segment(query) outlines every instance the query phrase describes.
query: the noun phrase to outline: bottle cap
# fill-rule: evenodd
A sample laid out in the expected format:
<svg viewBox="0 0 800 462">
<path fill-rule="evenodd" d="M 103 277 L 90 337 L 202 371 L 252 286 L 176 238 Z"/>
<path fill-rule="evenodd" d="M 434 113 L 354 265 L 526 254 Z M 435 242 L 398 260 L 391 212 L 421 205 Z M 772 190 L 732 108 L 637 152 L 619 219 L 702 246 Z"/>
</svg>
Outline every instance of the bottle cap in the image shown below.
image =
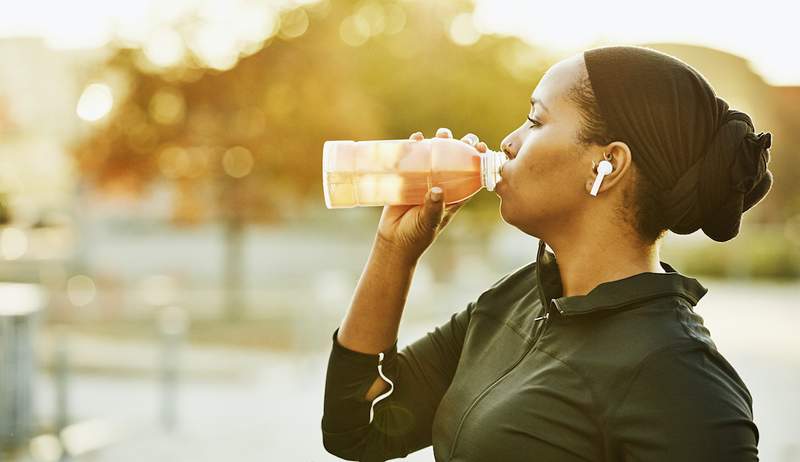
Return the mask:
<svg viewBox="0 0 800 462">
<path fill-rule="evenodd" d="M 488 150 L 486 152 L 481 154 L 481 159 L 482 185 L 489 191 L 494 191 L 496 185 L 502 178 L 500 174 L 501 167 L 509 160 L 504 153 Z"/>
</svg>

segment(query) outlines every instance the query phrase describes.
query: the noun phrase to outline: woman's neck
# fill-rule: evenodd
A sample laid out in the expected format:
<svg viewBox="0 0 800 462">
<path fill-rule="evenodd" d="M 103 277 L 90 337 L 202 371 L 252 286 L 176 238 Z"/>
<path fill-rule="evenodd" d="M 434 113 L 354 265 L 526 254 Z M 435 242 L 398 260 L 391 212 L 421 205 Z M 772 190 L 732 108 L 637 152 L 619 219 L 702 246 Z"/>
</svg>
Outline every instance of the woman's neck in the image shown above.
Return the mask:
<svg viewBox="0 0 800 462">
<path fill-rule="evenodd" d="M 598 285 L 602 283 L 622 279 L 644 272 L 665 273 L 660 264 L 659 245 L 637 245 L 620 240 L 618 233 L 616 239 L 603 239 L 599 236 L 592 240 L 582 239 L 546 241 L 554 251 L 560 274 L 564 296 L 585 295 Z"/>
</svg>

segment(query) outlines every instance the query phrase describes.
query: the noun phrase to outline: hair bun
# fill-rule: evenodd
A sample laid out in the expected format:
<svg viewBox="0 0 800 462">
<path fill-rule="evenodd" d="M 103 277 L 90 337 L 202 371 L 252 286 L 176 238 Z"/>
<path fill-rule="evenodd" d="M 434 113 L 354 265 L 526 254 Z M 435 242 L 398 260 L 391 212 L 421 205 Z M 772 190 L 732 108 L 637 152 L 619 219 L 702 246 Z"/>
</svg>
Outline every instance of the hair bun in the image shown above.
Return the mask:
<svg viewBox="0 0 800 462">
<path fill-rule="evenodd" d="M 697 187 L 699 208 L 702 213 L 699 224 L 705 234 L 716 241 L 723 242 L 731 239 L 739 233 L 742 214 L 765 197 L 772 185 L 772 175 L 767 168 L 772 138 L 770 133 L 755 134 L 751 119 L 747 114 L 733 110 L 728 110 L 724 120 L 702 160 L 702 173 L 699 177 Z"/>
</svg>

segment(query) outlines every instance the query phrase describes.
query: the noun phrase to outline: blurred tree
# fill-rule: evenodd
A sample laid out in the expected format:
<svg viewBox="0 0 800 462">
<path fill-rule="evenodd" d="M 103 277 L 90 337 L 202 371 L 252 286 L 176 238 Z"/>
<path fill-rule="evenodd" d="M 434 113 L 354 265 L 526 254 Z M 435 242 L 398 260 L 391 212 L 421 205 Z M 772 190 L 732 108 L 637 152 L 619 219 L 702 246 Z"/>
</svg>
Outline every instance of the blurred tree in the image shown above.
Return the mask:
<svg viewBox="0 0 800 462">
<path fill-rule="evenodd" d="M 12 221 L 11 213 L 8 204 L 8 195 L 4 192 L 0 192 L 0 225 L 9 225 Z"/>
<path fill-rule="evenodd" d="M 311 207 L 324 208 L 320 180 L 321 146 L 328 139 L 400 139 L 419 129 L 429 136 L 439 127 L 450 127 L 457 137 L 473 131 L 494 148 L 511 128 L 518 126 L 528 109 L 528 96 L 552 60 L 547 54 L 511 37 L 480 35 L 471 21 L 471 1 L 326 0 L 280 12 L 278 24 L 263 41 L 241 42 L 233 61 L 208 56 L 196 47 L 198 33 L 213 26 L 200 16 L 180 19 L 170 29 L 189 50 L 184 59 L 166 66 L 153 63 L 161 42 L 137 48 L 118 47 L 95 75 L 121 82 L 110 118 L 99 121 L 74 151 L 83 179 L 98 189 L 143 194 L 152 183 L 171 184 L 175 193 L 173 220 L 178 226 L 221 220 L 226 231 L 225 281 L 229 318 L 239 318 L 243 304 L 240 299 L 243 231 L 249 223 L 275 223 L 298 218 Z M 479 194 L 459 215 L 477 240 L 484 240 L 499 221 L 497 202 L 493 194 Z M 702 48 L 665 49 L 702 67 L 710 56 L 728 63 L 718 69 L 736 69 L 749 76 L 745 63 L 728 64 L 733 58 Z M 748 87 L 730 87 L 725 73 L 719 76 L 708 70 L 710 79 L 734 99 L 767 91 L 759 78 L 738 79 Z M 447 232 L 435 249 L 436 274 L 446 274 L 451 266 Z M 221 37 L 206 42 L 214 51 L 219 40 L 236 34 L 229 27 Z M 771 113 L 757 119 L 771 129 Z M 785 183 L 778 191 L 796 188 L 796 183 Z M 229 8 L 241 8 L 244 3 L 232 2 Z"/>
<path fill-rule="evenodd" d="M 419 128 L 430 137 L 437 127 L 449 126 L 458 137 L 472 130 L 495 147 L 510 128 L 519 124 L 527 110 L 529 94 L 547 65 L 517 39 L 479 35 L 471 24 L 471 2 L 400 2 L 384 0 L 333 0 L 283 12 L 277 34 L 225 72 L 211 69 L 195 53 L 178 65 L 166 68 L 155 67 L 142 49 L 119 48 L 100 69 L 98 75 L 122 75 L 128 86 L 108 120 L 100 123 L 74 151 L 84 179 L 100 189 L 143 193 L 152 182 L 172 182 L 177 196 L 174 223 L 187 225 L 209 220 L 223 220 L 227 238 L 226 267 L 227 307 L 230 319 L 241 316 L 240 294 L 242 233 L 247 223 L 272 223 L 298 216 L 297 206 L 313 198 L 323 208 L 320 177 L 321 146 L 326 139 L 373 139 L 404 138 Z M 487 233 L 498 221 L 493 195 L 480 195 L 465 216 L 473 221 L 476 233 Z M 181 35 L 202 25 L 193 20 L 174 25 Z"/>
</svg>

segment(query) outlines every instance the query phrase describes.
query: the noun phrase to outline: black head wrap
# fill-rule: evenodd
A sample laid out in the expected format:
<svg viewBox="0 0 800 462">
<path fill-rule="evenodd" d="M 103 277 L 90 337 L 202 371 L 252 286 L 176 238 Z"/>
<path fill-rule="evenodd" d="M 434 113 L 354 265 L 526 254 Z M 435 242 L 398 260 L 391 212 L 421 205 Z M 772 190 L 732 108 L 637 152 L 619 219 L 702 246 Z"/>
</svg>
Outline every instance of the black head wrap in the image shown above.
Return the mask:
<svg viewBox="0 0 800 462">
<path fill-rule="evenodd" d="M 677 234 L 688 234 L 700 229 L 717 242 L 727 241 L 738 234 L 742 214 L 766 196 L 772 184 L 772 173 L 767 169 L 771 133 L 755 134 L 753 124 L 748 114 L 730 109 L 725 101 L 718 97 L 703 76 L 689 65 L 669 55 L 643 47 L 623 46 L 596 48 L 583 53 L 590 80 L 601 114 L 615 140 L 626 142 L 631 150 L 634 163 L 648 181 L 653 182 L 661 192 L 659 197 L 667 227 Z"/>
</svg>

